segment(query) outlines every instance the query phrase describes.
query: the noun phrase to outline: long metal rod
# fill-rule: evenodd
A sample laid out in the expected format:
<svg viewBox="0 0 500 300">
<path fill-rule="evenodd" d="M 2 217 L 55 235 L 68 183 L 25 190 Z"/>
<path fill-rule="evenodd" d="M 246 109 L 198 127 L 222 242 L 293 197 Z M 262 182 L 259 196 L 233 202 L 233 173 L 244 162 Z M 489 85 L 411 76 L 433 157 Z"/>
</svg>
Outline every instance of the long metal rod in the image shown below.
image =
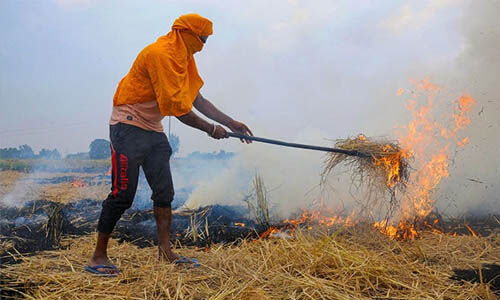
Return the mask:
<svg viewBox="0 0 500 300">
<path fill-rule="evenodd" d="M 236 138 L 249 140 L 271 144 L 289 147 L 305 149 L 339 153 L 348 155 L 368 158 L 372 156 L 371 155 L 361 152 L 354 150 L 348 150 L 311 145 L 292 143 L 276 140 L 258 137 L 250 136 L 242 134 L 232 132 L 228 132 L 228 136 Z"/>
</svg>

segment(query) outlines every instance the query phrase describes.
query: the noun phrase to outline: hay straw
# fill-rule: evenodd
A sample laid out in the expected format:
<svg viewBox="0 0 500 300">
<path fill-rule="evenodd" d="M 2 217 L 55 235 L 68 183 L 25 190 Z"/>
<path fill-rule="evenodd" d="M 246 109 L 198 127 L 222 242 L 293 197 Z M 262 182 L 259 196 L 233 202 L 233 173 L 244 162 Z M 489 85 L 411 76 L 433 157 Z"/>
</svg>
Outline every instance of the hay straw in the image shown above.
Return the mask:
<svg viewBox="0 0 500 300">
<path fill-rule="evenodd" d="M 29 299 L 266 299 L 497 299 L 487 285 L 449 280 L 453 268 L 476 268 L 483 263 L 500 261 L 500 235 L 476 238 L 468 236 L 451 236 L 427 234 L 422 239 L 405 243 L 392 241 L 368 228 L 356 227 L 350 229 L 342 228 L 334 234 L 314 236 L 300 231 L 294 239 L 246 240 L 237 246 L 214 246 L 208 249 L 181 248 L 177 250 L 180 254 L 198 258 L 202 265 L 195 269 L 176 266 L 156 261 L 157 249 L 153 247 L 140 249 L 128 243 L 118 244 L 112 240 L 109 252 L 112 258 L 124 272 L 118 278 L 100 278 L 82 271 L 92 253 L 95 235 L 72 240 L 70 249 L 45 252 L 39 255 L 23 258 L 23 263 L 8 266 L 0 271 L 8 278 L 0 289 L 24 287 Z"/>
<path fill-rule="evenodd" d="M 396 190 L 404 190 L 408 181 L 410 168 L 407 158 L 406 152 L 399 146 L 397 142 L 385 140 L 374 140 L 361 134 L 354 138 L 342 139 L 336 140 L 335 147 L 340 149 L 360 152 L 369 156 L 368 158 L 355 156 L 351 156 L 339 153 L 328 153 L 327 156 L 321 178 L 322 185 L 326 182 L 328 177 L 338 166 L 343 165 L 349 169 L 351 176 L 351 181 L 353 185 L 359 187 L 363 185 L 367 187 L 369 193 L 375 194 L 371 198 L 381 199 L 385 198 L 384 195 L 389 194 L 390 198 L 390 212 L 397 205 L 395 195 Z"/>
<path fill-rule="evenodd" d="M 260 174 L 256 173 L 254 176 L 252 189 L 250 193 L 243 201 L 247 203 L 248 209 L 252 218 L 256 221 L 257 224 L 267 226 L 271 225 L 271 220 L 269 210 L 269 203 L 267 195 L 268 193 L 262 177 Z"/>
</svg>

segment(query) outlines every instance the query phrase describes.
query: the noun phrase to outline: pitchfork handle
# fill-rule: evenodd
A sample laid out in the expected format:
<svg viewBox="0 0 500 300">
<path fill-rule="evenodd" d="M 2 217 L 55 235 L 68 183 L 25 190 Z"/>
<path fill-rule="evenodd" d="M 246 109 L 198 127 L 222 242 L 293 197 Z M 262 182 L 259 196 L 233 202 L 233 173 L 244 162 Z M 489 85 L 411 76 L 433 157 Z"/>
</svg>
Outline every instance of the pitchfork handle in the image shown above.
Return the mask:
<svg viewBox="0 0 500 300">
<path fill-rule="evenodd" d="M 258 137 L 250 136 L 238 133 L 228 132 L 228 136 L 241 139 L 250 140 L 260 142 L 289 147 L 305 149 L 323 151 L 328 152 L 332 152 L 344 154 L 352 156 L 365 157 L 371 157 L 370 155 L 365 153 L 354 150 L 348 150 L 311 145 L 292 143 L 276 140 Z"/>
</svg>

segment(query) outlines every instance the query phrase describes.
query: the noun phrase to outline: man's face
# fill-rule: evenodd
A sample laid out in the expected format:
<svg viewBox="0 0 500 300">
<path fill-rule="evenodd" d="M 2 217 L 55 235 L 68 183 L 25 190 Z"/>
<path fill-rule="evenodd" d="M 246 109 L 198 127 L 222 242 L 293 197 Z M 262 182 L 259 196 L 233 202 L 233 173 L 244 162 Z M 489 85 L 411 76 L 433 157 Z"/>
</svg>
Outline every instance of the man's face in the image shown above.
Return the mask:
<svg viewBox="0 0 500 300">
<path fill-rule="evenodd" d="M 206 42 L 208 38 L 208 36 L 204 35 L 206 36 L 200 36 L 201 41 L 204 43 L 206 43 Z"/>
</svg>

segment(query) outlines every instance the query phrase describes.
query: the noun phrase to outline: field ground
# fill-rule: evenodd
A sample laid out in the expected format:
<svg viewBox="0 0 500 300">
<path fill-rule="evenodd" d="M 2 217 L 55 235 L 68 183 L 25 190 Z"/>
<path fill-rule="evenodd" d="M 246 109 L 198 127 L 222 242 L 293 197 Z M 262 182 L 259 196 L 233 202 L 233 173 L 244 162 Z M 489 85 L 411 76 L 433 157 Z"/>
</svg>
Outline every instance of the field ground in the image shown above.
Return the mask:
<svg viewBox="0 0 500 300">
<path fill-rule="evenodd" d="M 362 225 L 351 227 L 339 227 L 328 235 L 318 230 L 304 233 L 297 231 L 295 237 L 246 240 L 230 245 L 214 245 L 204 248 L 177 245 L 177 251 L 182 255 L 199 258 L 200 268 L 177 266 L 157 261 L 155 247 L 139 248 L 132 243 L 112 241 L 109 253 L 113 261 L 123 270 L 123 274 L 115 278 L 97 277 L 83 271 L 92 251 L 96 236 L 92 234 L 78 237 L 66 235 L 61 242 L 62 249 L 38 252 L 34 255 L 25 255 L 9 251 L 20 263 L 0 266 L 0 296 L 21 297 L 32 299 L 93 299 L 97 298 L 116 299 L 499 299 L 492 290 L 499 287 L 484 283 L 496 279 L 489 277 L 486 265 L 500 263 L 500 232 L 496 232 L 487 237 L 453 236 L 442 234 L 423 233 L 420 239 L 404 242 L 390 240 L 370 226 Z M 110 187 L 104 181 L 82 187 L 73 186 L 72 179 L 99 177 L 102 173 L 39 173 L 29 174 L 3 170 L 0 174 L 0 199 L 17 192 L 23 200 L 50 200 L 64 203 L 87 199 L 103 200 Z M 452 279 L 457 269 L 468 270 L 461 273 L 474 273 L 477 283 Z M 23 191 L 15 186 L 30 187 Z M 63 176 L 66 181 L 59 182 Z"/>
<path fill-rule="evenodd" d="M 28 173 L 13 171 L 0 171 L 0 199 L 4 198 L 10 193 L 17 203 L 21 202 L 40 199 L 63 203 L 74 202 L 84 199 L 99 199 L 104 200 L 110 189 L 109 180 L 101 179 L 82 186 L 74 187 L 74 181 L 83 180 L 87 178 L 94 178 L 100 175 L 104 175 L 105 172 L 94 172 L 90 173 L 68 172 L 63 173 L 57 172 L 44 172 Z"/>
<path fill-rule="evenodd" d="M 110 159 L 95 160 L 65 159 L 58 160 L 30 159 L 0 159 L 0 171 L 9 171 L 7 170 L 24 172 L 39 171 L 62 172 L 90 172 L 99 170 L 100 171 L 105 170 L 110 167 Z"/>
<path fill-rule="evenodd" d="M 48 251 L 24 258 L 21 264 L 10 265 L 1 270 L 7 277 L 11 288 L 20 290 L 33 299 L 92 299 L 96 298 L 117 299 L 497 299 L 488 285 L 450 280 L 454 269 L 476 269 L 482 265 L 500 261 L 500 235 L 483 238 L 427 234 L 421 239 L 409 242 L 392 241 L 372 230 L 365 231 L 341 228 L 336 234 L 314 236 L 300 233 L 295 239 L 277 239 L 246 241 L 234 246 L 215 246 L 201 249 L 181 247 L 177 250 L 180 254 L 198 258 L 201 264 L 200 268 L 186 268 L 156 261 L 156 247 L 138 248 L 128 243 L 111 243 L 110 255 L 115 263 L 123 270 L 123 274 L 115 278 L 101 278 L 82 271 L 92 252 L 95 235 L 65 241 L 70 247 L 64 250 Z"/>
</svg>

